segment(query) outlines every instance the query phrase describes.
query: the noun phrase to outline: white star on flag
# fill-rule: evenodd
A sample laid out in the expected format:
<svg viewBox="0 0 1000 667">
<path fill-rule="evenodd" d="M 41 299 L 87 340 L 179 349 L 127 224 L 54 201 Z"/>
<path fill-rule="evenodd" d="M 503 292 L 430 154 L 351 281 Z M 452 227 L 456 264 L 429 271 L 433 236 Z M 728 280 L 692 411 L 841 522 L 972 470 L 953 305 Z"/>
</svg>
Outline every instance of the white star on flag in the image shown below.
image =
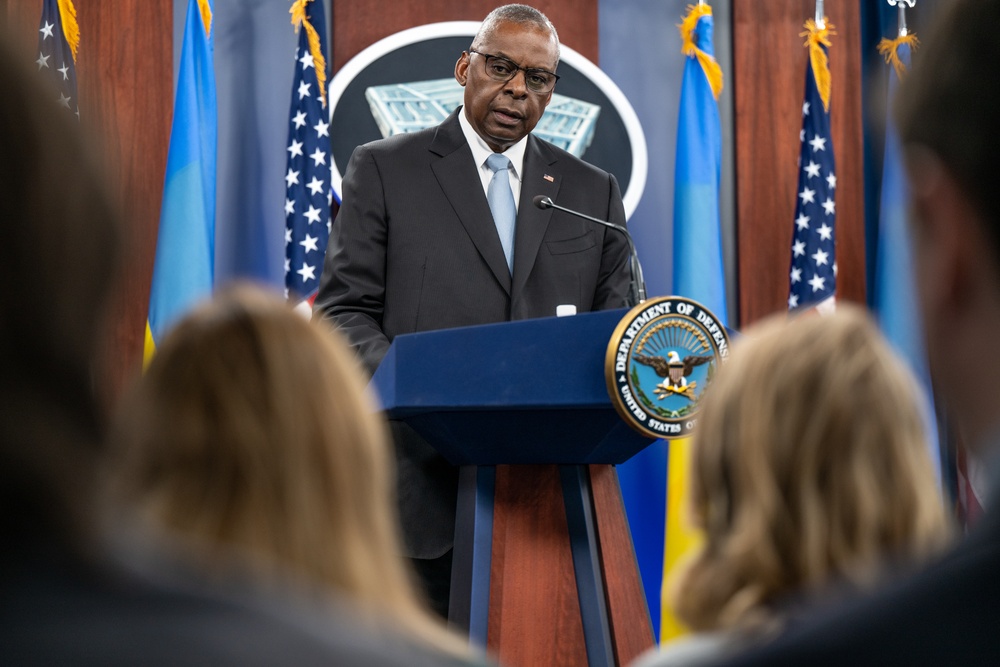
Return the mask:
<svg viewBox="0 0 1000 667">
<path fill-rule="evenodd" d="M 312 195 L 320 194 L 323 190 L 324 185 L 324 181 L 320 180 L 313 176 L 312 180 L 307 184 L 308 189 L 310 190 Z"/>
<path fill-rule="evenodd" d="M 314 267 L 307 264 L 303 264 L 302 268 L 295 272 L 302 276 L 302 280 L 314 280 L 315 278 Z"/>
<path fill-rule="evenodd" d="M 299 243 L 302 245 L 307 253 L 318 250 L 317 242 L 319 237 L 313 237 L 307 234 L 304 239 L 304 240 Z"/>
<path fill-rule="evenodd" d="M 309 210 L 304 214 L 309 223 L 311 224 L 319 222 L 321 213 L 320 209 L 310 206 Z"/>
<path fill-rule="evenodd" d="M 813 151 L 824 151 L 826 146 L 826 139 L 817 135 L 808 143 L 812 146 Z"/>
</svg>

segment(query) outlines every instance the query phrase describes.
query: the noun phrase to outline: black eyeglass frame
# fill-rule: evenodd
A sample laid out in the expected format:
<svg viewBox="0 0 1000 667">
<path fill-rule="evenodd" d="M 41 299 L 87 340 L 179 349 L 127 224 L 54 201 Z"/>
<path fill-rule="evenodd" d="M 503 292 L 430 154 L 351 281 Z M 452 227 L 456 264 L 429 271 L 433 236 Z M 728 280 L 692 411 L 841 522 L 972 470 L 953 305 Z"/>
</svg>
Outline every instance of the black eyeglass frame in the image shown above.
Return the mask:
<svg viewBox="0 0 1000 667">
<path fill-rule="evenodd" d="M 516 76 L 518 71 L 523 71 L 525 75 L 525 86 L 530 90 L 538 94 L 547 94 L 551 92 L 560 78 L 559 74 L 540 68 L 525 68 L 508 58 L 503 56 L 481 52 L 471 48 L 467 51 L 471 54 L 477 54 L 484 57 L 484 66 L 487 74 L 492 80 L 506 82 L 510 81 Z M 511 75 L 505 79 L 499 79 L 493 76 L 489 67 L 491 59 L 499 60 L 510 64 L 513 69 Z M 553 77 L 552 85 L 546 90 L 534 90 L 528 83 L 527 77 L 531 74 L 538 74 L 540 73 Z"/>
</svg>

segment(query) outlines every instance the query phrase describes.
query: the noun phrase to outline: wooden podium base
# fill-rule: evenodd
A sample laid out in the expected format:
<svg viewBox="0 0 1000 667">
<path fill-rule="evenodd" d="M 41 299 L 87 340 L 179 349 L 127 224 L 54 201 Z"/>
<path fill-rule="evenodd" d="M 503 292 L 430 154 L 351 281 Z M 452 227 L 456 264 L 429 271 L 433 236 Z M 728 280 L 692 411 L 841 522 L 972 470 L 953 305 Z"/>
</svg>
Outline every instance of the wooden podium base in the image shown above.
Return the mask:
<svg viewBox="0 0 1000 667">
<path fill-rule="evenodd" d="M 461 471 L 451 603 L 451 622 L 468 630 L 473 641 L 487 646 L 502 664 L 515 667 L 624 665 L 655 644 L 615 471 L 611 465 L 572 466 L 521 465 L 517 466 L 466 466 Z"/>
</svg>

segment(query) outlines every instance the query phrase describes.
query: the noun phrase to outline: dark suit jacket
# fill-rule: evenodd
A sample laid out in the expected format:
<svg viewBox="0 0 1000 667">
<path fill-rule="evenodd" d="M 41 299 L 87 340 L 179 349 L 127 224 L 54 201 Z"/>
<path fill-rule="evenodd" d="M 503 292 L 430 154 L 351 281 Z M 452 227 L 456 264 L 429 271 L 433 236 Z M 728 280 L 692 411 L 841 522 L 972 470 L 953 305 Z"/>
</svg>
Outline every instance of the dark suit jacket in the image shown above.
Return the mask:
<svg viewBox="0 0 1000 667">
<path fill-rule="evenodd" d="M 375 370 L 396 334 L 554 315 L 558 304 L 574 304 L 580 312 L 623 306 L 628 286 L 627 244 L 619 233 L 560 212 L 535 208 L 531 200 L 540 193 L 567 207 L 623 225 L 626 217 L 615 177 L 529 134 L 526 147 L 515 235 L 513 277 L 509 272 L 482 184 L 457 116 L 461 108 L 436 128 L 369 143 L 354 150 L 344 178 L 343 202 L 332 229 L 314 311 L 333 321 L 354 347 L 371 373 Z M 426 559 L 442 555 L 452 546 L 457 472 L 425 443 L 398 423 L 395 427 L 401 509 L 409 555 Z"/>
<path fill-rule="evenodd" d="M 1000 663 L 1000 513 L 995 511 L 986 515 L 965 541 L 935 564 L 914 577 L 891 586 L 870 598 L 841 607 L 792 630 L 769 646 L 746 655 L 728 664 L 744 666 L 825 665 L 996 665 Z"/>
</svg>

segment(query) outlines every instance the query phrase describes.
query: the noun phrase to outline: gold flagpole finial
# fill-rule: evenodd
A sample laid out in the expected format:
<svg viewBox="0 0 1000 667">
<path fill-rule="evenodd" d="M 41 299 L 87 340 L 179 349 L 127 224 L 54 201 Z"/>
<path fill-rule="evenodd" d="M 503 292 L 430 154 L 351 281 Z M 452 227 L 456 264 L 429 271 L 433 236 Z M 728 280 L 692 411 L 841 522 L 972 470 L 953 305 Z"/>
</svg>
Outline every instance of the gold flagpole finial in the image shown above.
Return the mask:
<svg viewBox="0 0 1000 667">
<path fill-rule="evenodd" d="M 306 5 L 313 0 L 295 0 L 289 12 L 292 16 L 291 21 L 297 32 L 301 25 L 306 29 L 310 51 L 317 78 L 322 106 L 326 108 L 326 62 L 322 50 L 318 33 L 309 20 L 306 10 Z"/>
</svg>

